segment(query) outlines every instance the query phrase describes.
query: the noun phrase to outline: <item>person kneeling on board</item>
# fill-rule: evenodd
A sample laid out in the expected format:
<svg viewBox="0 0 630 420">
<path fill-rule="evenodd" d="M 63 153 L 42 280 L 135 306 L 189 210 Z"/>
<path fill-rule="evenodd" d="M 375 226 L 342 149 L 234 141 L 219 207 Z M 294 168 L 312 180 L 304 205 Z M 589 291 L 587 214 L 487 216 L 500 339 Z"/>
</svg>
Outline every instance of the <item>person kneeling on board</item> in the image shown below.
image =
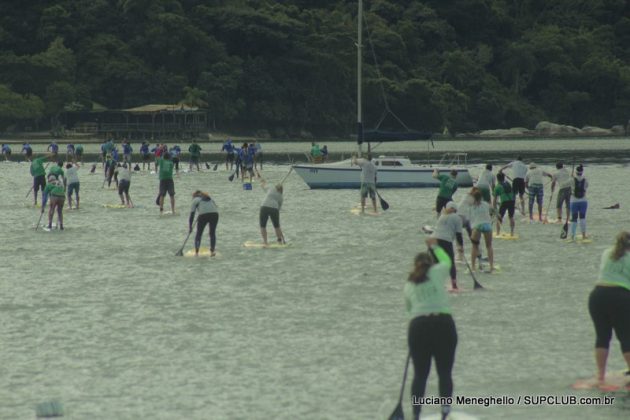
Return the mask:
<svg viewBox="0 0 630 420">
<path fill-rule="evenodd" d="M 404 290 L 407 311 L 411 318 L 408 329 L 408 338 L 409 352 L 413 361 L 414 373 L 411 392 L 413 404 L 413 419 L 419 419 L 422 407 L 419 401 L 425 394 L 426 382 L 430 372 L 431 362 L 434 358 L 439 379 L 439 393 L 442 398 L 452 397 L 453 391 L 452 369 L 455 361 L 455 353 L 458 339 L 456 329 L 444 284 L 453 263 L 445 250 L 438 245 L 437 239 L 430 238 L 426 241 L 429 251 L 420 253 L 415 257 L 413 270 L 409 275 Z M 447 418 L 451 409 L 450 405 L 442 405 L 442 419 Z"/>
<path fill-rule="evenodd" d="M 280 226 L 280 218 L 279 214 L 283 201 L 283 187 L 281 183 L 269 189 L 266 186 L 266 181 L 263 179 L 261 183 L 262 188 L 268 192 L 260 208 L 259 219 L 261 233 L 264 245 L 268 245 L 266 225 L 270 217 L 274 228 L 278 243 L 286 243 Z"/>
<path fill-rule="evenodd" d="M 202 237 L 206 224 L 209 225 L 210 251 L 212 256 L 216 255 L 215 249 L 216 247 L 216 229 L 218 224 L 219 216 L 218 208 L 216 204 L 209 195 L 208 193 L 197 190 L 192 195 L 193 199 L 189 219 L 189 233 L 192 232 L 195 213 L 199 213 L 197 221 L 197 230 L 195 238 L 195 255 L 198 256 Z"/>
<path fill-rule="evenodd" d="M 459 253 L 463 253 L 463 223 L 461 218 L 456 214 L 457 210 L 456 204 L 451 200 L 446 206 L 437 222 L 435 230 L 431 236 L 437 239 L 437 244 L 445 250 L 453 263 L 450 268 L 451 284 L 453 290 L 458 289 L 457 284 L 457 279 L 456 266 L 454 263 L 455 257 L 453 245 L 453 241 L 457 239 L 457 248 Z"/>
<path fill-rule="evenodd" d="M 589 297 L 589 312 L 593 322 L 596 334 L 595 351 L 595 358 L 598 372 L 597 377 L 600 382 L 604 383 L 610 342 L 613 329 L 620 343 L 622 352 L 628 369 L 628 380 L 630 384 L 630 310 L 630 254 L 630 232 L 624 231 L 618 234 L 614 247 L 604 251 L 601 261 L 599 277 L 595 286 Z"/>
</svg>

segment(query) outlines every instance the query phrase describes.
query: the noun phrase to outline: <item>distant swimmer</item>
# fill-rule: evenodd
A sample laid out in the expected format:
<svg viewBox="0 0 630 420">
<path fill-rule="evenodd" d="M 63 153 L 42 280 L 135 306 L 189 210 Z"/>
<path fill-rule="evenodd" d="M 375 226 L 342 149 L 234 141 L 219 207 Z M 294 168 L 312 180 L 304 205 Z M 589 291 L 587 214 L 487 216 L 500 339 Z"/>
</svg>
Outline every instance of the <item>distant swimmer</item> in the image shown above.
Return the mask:
<svg viewBox="0 0 630 420">
<path fill-rule="evenodd" d="M 9 145 L 7 144 L 2 144 L 2 155 L 4 156 L 5 160 L 5 161 L 9 161 L 11 157 L 12 151 Z"/>
<path fill-rule="evenodd" d="M 226 153 L 226 157 L 225 162 L 226 170 L 232 170 L 234 165 L 235 153 L 235 147 L 233 144 L 231 139 L 227 139 L 225 143 L 223 145 L 221 151 L 225 151 Z"/>
<path fill-rule="evenodd" d="M 453 195 L 456 191 L 458 187 L 456 180 L 457 174 L 457 170 L 452 170 L 449 175 L 439 173 L 438 169 L 434 169 L 432 177 L 440 181 L 439 191 L 436 200 L 436 208 L 437 216 L 439 217 L 442 210 L 448 202 L 452 200 Z"/>
<path fill-rule="evenodd" d="M 361 209 L 362 213 L 365 212 L 366 200 L 369 193 L 372 204 L 374 213 L 378 212 L 376 201 L 376 199 L 377 166 L 372 162 L 372 156 L 369 152 L 365 159 L 353 156 L 352 163 L 358 165 L 361 169 L 361 186 L 360 190 L 361 202 Z"/>
<path fill-rule="evenodd" d="M 121 165 L 118 169 L 118 192 L 122 205 L 126 205 L 129 209 L 133 207 L 133 202 L 131 201 L 129 192 L 131 180 L 131 173 L 130 168 L 126 162 Z"/>
<path fill-rule="evenodd" d="M 48 217 L 48 228 L 52 230 L 52 222 L 55 211 L 57 212 L 59 229 L 64 230 L 63 221 L 63 210 L 65 198 L 65 190 L 63 182 L 53 175 L 49 175 L 47 184 L 44 189 L 42 207 L 41 212 L 44 213 L 48 199 L 50 202 Z"/>
<path fill-rule="evenodd" d="M 496 226 L 496 231 L 497 237 L 501 232 L 501 228 L 506 212 L 508 213 L 510 228 L 510 235 L 514 237 L 514 231 L 515 223 L 514 219 L 515 207 L 515 198 L 510 183 L 506 181 L 505 176 L 501 171 L 497 175 L 497 184 L 493 192 L 494 197 L 493 204 L 493 208 L 496 208 L 497 204 L 500 204 L 499 211 L 498 222 Z"/>
<path fill-rule="evenodd" d="M 477 182 L 475 186 L 482 192 L 483 200 L 489 203 L 491 202 L 492 191 L 494 190 L 496 183 L 496 177 L 492 172 L 493 164 L 487 164 L 485 168 L 479 176 Z"/>
<path fill-rule="evenodd" d="M 193 139 L 191 145 L 190 145 L 188 150 L 190 154 L 190 162 L 189 169 L 192 173 L 193 167 L 194 166 L 196 166 L 198 172 L 199 170 L 200 172 L 199 162 L 202 148 L 198 145 L 195 139 Z"/>
<path fill-rule="evenodd" d="M 628 371 L 626 375 L 630 374 L 630 254 L 630 232 L 622 231 L 617 236 L 614 247 L 607 249 L 602 256 L 599 276 L 595 286 L 589 297 L 589 312 L 593 322 L 596 334 L 595 349 L 595 356 L 598 380 L 603 383 L 605 379 L 610 342 L 614 330 L 621 347 Z M 630 375 L 627 381 L 630 382 Z"/>
<path fill-rule="evenodd" d="M 207 224 L 209 227 L 209 232 L 211 256 L 216 256 L 216 230 L 219 219 L 218 207 L 208 193 L 197 190 L 192 195 L 193 199 L 189 219 L 189 232 L 192 232 L 195 213 L 198 212 L 197 225 L 197 230 L 195 238 L 195 255 L 198 256 L 202 238 L 205 227 Z"/>
<path fill-rule="evenodd" d="M 554 192 L 556 185 L 558 185 L 558 192 L 556 204 L 558 222 L 562 222 L 562 208 L 564 203 L 566 210 L 566 220 L 568 224 L 570 216 L 570 206 L 572 191 L 573 180 L 571 175 L 566 168 L 564 168 L 563 162 L 557 162 L 556 167 L 557 171 L 552 176 L 551 192 Z"/>
<path fill-rule="evenodd" d="M 544 186 L 543 182 L 544 176 L 553 177 L 551 175 L 541 169 L 532 161 L 529 165 L 529 169 L 526 174 L 525 179 L 525 185 L 529 195 L 528 207 L 530 223 L 534 223 L 533 216 L 533 211 L 534 201 L 537 205 L 538 215 L 538 219 L 541 224 L 544 220 L 542 214 L 544 191 Z"/>
<path fill-rule="evenodd" d="M 583 240 L 587 238 L 586 231 L 586 216 L 588 205 L 588 201 L 586 195 L 587 190 L 589 185 L 587 180 L 583 175 L 584 170 L 582 165 L 578 165 L 576 168 L 576 175 L 572 178 L 573 182 L 573 188 L 570 207 L 571 209 L 571 240 L 575 240 L 575 238 L 578 222 L 579 224 Z"/>
<path fill-rule="evenodd" d="M 494 271 L 494 259 L 492 243 L 492 219 L 490 213 L 490 205 L 484 201 L 481 191 L 477 189 L 471 193 L 473 201 L 468 210 L 468 215 L 472 229 L 471 239 L 472 245 L 472 253 L 471 257 L 472 269 L 474 271 L 479 249 L 481 237 L 483 236 L 486 247 L 488 259 L 490 266 L 489 272 Z"/>
<path fill-rule="evenodd" d="M 80 197 L 79 193 L 80 189 L 80 182 L 78 174 L 78 170 L 80 167 L 78 163 L 73 164 L 71 163 L 67 163 L 66 166 L 67 192 L 68 206 L 69 210 L 73 208 L 72 203 L 72 196 L 74 192 L 76 200 L 76 207 L 74 208 L 79 209 L 80 201 Z"/>
<path fill-rule="evenodd" d="M 32 160 L 33 152 L 31 145 L 28 143 L 23 143 L 22 150 L 23 151 L 21 151 L 27 161 L 31 161 Z"/>
<path fill-rule="evenodd" d="M 445 250 L 454 263 L 455 257 L 453 243 L 456 239 L 457 245 L 458 253 L 463 253 L 463 225 L 462 218 L 457 215 L 457 206 L 452 200 L 446 204 L 443 214 L 439 217 L 434 231 L 432 237 L 437 239 L 437 244 Z M 456 266 L 453 262 L 450 269 L 451 283 L 452 289 L 457 289 L 457 277 Z"/>
<path fill-rule="evenodd" d="M 284 237 L 280 224 L 280 212 L 283 202 L 283 188 L 282 184 L 278 184 L 271 188 L 267 188 L 264 178 L 261 182 L 262 187 L 267 193 L 267 194 L 260 208 L 259 217 L 260 230 L 264 245 L 268 245 L 268 237 L 266 228 L 268 220 L 271 219 L 275 231 L 277 242 L 282 244 L 286 243 Z"/>
<path fill-rule="evenodd" d="M 175 191 L 173 177 L 173 173 L 174 165 L 168 152 L 167 152 L 158 160 L 159 172 L 159 203 L 160 213 L 163 213 L 164 198 L 167 193 L 169 194 L 172 214 L 175 214 Z"/>
<path fill-rule="evenodd" d="M 426 383 L 430 372 L 432 360 L 434 360 L 438 376 L 439 394 L 445 401 L 453 395 L 452 372 L 458 338 L 445 285 L 453 262 L 446 251 L 439 246 L 435 238 L 429 238 L 426 242 L 430 252 L 422 252 L 415 256 L 413 269 L 404 288 L 404 293 L 407 311 L 411 319 L 408 329 L 408 339 L 409 351 L 414 367 L 414 375 L 411 392 L 414 402 L 421 400 L 425 394 Z M 413 419 L 420 419 L 422 404 L 413 403 Z M 451 408 L 448 403 L 441 406 L 442 419 L 448 418 Z"/>
<path fill-rule="evenodd" d="M 527 165 L 523 161 L 521 156 L 518 156 L 516 160 L 506 165 L 499 170 L 499 172 L 503 172 L 507 167 L 512 169 L 512 190 L 516 198 L 517 193 L 520 200 L 520 205 L 519 209 L 521 214 L 525 215 L 524 199 L 525 189 L 525 179 L 528 169 Z"/>
<path fill-rule="evenodd" d="M 33 178 L 33 185 L 34 205 L 37 206 L 37 197 L 39 189 L 41 188 L 42 194 L 46 186 L 46 170 L 44 164 L 47 160 L 49 156 L 44 156 L 42 157 L 36 158 L 31 161 L 30 172 Z"/>
</svg>

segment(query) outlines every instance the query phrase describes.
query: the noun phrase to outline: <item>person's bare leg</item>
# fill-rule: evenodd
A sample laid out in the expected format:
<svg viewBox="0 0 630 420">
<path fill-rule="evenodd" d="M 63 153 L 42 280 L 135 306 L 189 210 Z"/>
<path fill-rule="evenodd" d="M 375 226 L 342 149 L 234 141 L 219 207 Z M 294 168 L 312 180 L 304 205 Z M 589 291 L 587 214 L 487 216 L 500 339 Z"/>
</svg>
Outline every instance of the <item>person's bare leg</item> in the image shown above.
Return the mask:
<svg viewBox="0 0 630 420">
<path fill-rule="evenodd" d="M 263 240 L 263 244 L 266 245 L 268 245 L 267 237 L 267 233 L 266 228 L 261 228 L 261 235 Z"/>
<path fill-rule="evenodd" d="M 175 213 L 175 198 L 173 194 L 171 197 L 170 195 L 171 210 L 174 215 Z"/>
<path fill-rule="evenodd" d="M 494 269 L 493 251 L 492 242 L 492 233 L 490 232 L 484 232 L 484 239 L 486 246 L 488 258 L 490 265 L 490 271 L 492 272 Z"/>
<path fill-rule="evenodd" d="M 600 382 L 604 382 L 605 378 L 607 360 L 609 351 L 609 349 L 603 348 L 595 348 L 595 356 L 596 364 L 598 372 L 597 377 Z M 629 363 L 627 358 L 626 360 L 630 367 L 630 361 Z M 625 353 L 624 356 L 629 353 Z"/>
<path fill-rule="evenodd" d="M 282 231 L 280 227 L 276 228 L 274 228 L 277 239 L 278 242 L 284 244 L 285 242 L 284 237 Z"/>
<path fill-rule="evenodd" d="M 375 198 L 370 199 L 372 200 L 373 208 L 375 213 L 379 212 L 378 211 L 377 207 L 376 200 Z"/>
<path fill-rule="evenodd" d="M 57 205 L 58 223 L 59 226 L 58 226 L 60 230 L 62 230 L 64 229 L 63 224 L 63 205 Z"/>
<path fill-rule="evenodd" d="M 159 202 L 160 213 L 164 212 L 163 211 L 164 197 L 164 196 L 165 195 L 160 195 Z"/>
</svg>

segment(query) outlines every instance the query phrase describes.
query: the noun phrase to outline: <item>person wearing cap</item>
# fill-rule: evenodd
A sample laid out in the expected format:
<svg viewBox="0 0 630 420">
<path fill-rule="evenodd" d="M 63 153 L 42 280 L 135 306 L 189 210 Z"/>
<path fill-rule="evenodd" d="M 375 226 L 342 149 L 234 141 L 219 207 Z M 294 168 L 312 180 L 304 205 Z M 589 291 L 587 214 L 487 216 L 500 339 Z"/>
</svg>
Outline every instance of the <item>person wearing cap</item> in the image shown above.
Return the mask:
<svg viewBox="0 0 630 420">
<path fill-rule="evenodd" d="M 48 216 L 48 228 L 52 230 L 52 220 L 56 209 L 58 216 L 58 224 L 60 229 L 63 230 L 63 210 L 65 198 L 65 190 L 63 182 L 51 173 L 48 177 L 48 182 L 44 189 L 43 194 L 42 207 L 41 212 L 44 212 L 48 199 L 50 199 L 50 204 Z"/>
<path fill-rule="evenodd" d="M 73 164 L 69 162 L 66 165 L 67 192 L 67 196 L 69 207 L 67 208 L 72 209 L 72 195 L 74 191 L 76 200 L 76 204 L 75 208 L 79 210 L 80 200 L 79 192 L 80 188 L 80 181 L 78 175 L 78 170 L 80 167 L 78 163 Z"/>
<path fill-rule="evenodd" d="M 33 152 L 32 148 L 29 143 L 23 143 L 22 149 L 21 151 L 22 153 L 25 157 L 27 161 L 31 161 L 32 160 Z"/>
<path fill-rule="evenodd" d="M 588 188 L 588 181 L 583 175 L 584 168 L 581 164 L 576 167 L 576 175 L 572 178 L 573 182 L 571 202 L 570 206 L 571 214 L 571 241 L 575 240 L 577 225 L 579 222 L 582 239 L 586 239 L 586 214 L 588 206 L 588 202 L 586 197 L 586 193 Z"/>
<path fill-rule="evenodd" d="M 193 199 L 189 219 L 189 233 L 191 233 L 193 228 L 195 212 L 198 212 L 197 225 L 197 230 L 195 238 L 195 255 L 198 256 L 204 229 L 207 224 L 209 227 L 210 248 L 211 256 L 215 256 L 216 240 L 216 230 L 219 219 L 219 212 L 216 204 L 207 192 L 198 190 L 192 193 Z"/>
<path fill-rule="evenodd" d="M 512 171 L 512 190 L 516 199 L 516 194 L 518 194 L 520 201 L 520 207 L 519 207 L 521 214 L 525 215 L 524 201 L 525 187 L 525 179 L 528 169 L 527 165 L 523 161 L 521 156 L 518 156 L 517 159 L 499 169 L 499 173 L 510 167 Z"/>
<path fill-rule="evenodd" d="M 566 220 L 568 224 L 570 213 L 570 205 L 573 180 L 571 175 L 566 168 L 564 168 L 563 162 L 558 162 L 556 165 L 556 171 L 552 177 L 551 190 L 553 194 L 557 183 L 559 189 L 558 192 L 556 206 L 558 223 L 562 223 L 562 211 L 563 203 L 566 208 Z"/>
<path fill-rule="evenodd" d="M 456 191 L 458 187 L 456 180 L 457 174 L 457 170 L 452 170 L 449 175 L 444 174 L 440 174 L 438 169 L 434 169 L 432 177 L 439 180 L 440 182 L 438 195 L 436 199 L 436 208 L 437 216 L 440 216 L 442 210 L 448 202 L 452 200 L 453 195 Z"/>
<path fill-rule="evenodd" d="M 361 213 L 365 212 L 366 199 L 369 193 L 372 204 L 374 213 L 378 212 L 376 201 L 376 191 L 377 169 L 376 165 L 372 161 L 372 155 L 368 152 L 366 159 L 360 158 L 353 156 L 352 163 L 358 165 L 361 169 L 361 186 L 360 190 L 361 202 Z"/>
<path fill-rule="evenodd" d="M 491 202 L 491 193 L 494 189 L 496 184 L 496 177 L 492 172 L 493 164 L 487 164 L 485 168 L 479 176 L 477 182 L 475 186 L 482 192 L 483 200 L 489 203 Z"/>
<path fill-rule="evenodd" d="M 463 225 L 462 218 L 457 215 L 457 206 L 453 201 L 449 201 L 446 205 L 441 215 L 438 220 L 434 231 L 431 236 L 437 239 L 437 244 L 445 250 L 452 262 L 455 261 L 455 257 L 453 245 L 453 241 L 457 239 L 457 249 L 459 254 L 463 253 Z M 451 284 L 452 290 L 457 290 L 457 277 L 456 266 L 453 262 L 450 269 Z"/>
<path fill-rule="evenodd" d="M 529 169 L 525 177 L 525 186 L 529 195 L 529 201 L 528 206 L 530 223 L 534 223 L 533 212 L 534 200 L 537 204 L 538 214 L 538 219 L 541 224 L 544 220 L 542 214 L 544 190 L 543 180 L 545 176 L 552 177 L 552 175 L 539 168 L 536 163 L 532 162 L 529 165 Z"/>
<path fill-rule="evenodd" d="M 496 235 L 499 236 L 504 216 L 507 211 L 510 224 L 510 236 L 514 236 L 514 231 L 515 223 L 514 221 L 515 205 L 514 195 L 510 183 L 505 180 L 505 175 L 500 171 L 497 175 L 497 180 L 498 182 L 493 192 L 494 197 L 493 202 L 493 208 L 496 208 L 498 201 L 500 205 L 499 210 L 498 222 L 496 225 Z"/>
<path fill-rule="evenodd" d="M 277 240 L 277 242 L 283 244 L 285 241 L 282 230 L 281 230 L 279 213 L 283 203 L 283 188 L 282 184 L 278 184 L 268 190 L 266 182 L 263 178 L 261 181 L 261 186 L 267 194 L 260 208 L 259 217 L 260 230 L 264 246 L 268 245 L 266 225 L 269 219 L 271 219 L 275 232 Z"/>
</svg>

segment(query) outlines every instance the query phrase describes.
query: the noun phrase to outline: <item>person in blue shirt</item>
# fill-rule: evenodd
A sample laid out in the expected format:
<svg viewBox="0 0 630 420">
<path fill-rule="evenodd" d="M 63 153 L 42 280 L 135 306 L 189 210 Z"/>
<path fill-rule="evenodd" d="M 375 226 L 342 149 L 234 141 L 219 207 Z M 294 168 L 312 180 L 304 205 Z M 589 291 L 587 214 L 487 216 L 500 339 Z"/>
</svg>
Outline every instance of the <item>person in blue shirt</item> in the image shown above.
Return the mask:
<svg viewBox="0 0 630 420">
<path fill-rule="evenodd" d="M 240 172 L 242 168 L 241 167 L 242 165 L 244 152 L 243 151 L 243 147 L 239 148 L 234 148 L 236 154 L 235 159 L 235 172 L 237 177 L 239 176 L 239 172 Z M 246 144 L 245 144 L 244 145 L 245 150 L 247 146 Z"/>
<path fill-rule="evenodd" d="M 75 147 L 73 143 L 69 143 L 66 147 L 66 161 L 71 162 L 74 160 L 75 152 Z"/>
<path fill-rule="evenodd" d="M 132 160 L 131 157 L 133 150 L 133 149 L 128 140 L 124 139 L 122 143 L 123 153 L 123 162 L 128 164 L 128 167 L 131 168 L 131 164 Z"/>
<path fill-rule="evenodd" d="M 22 152 L 21 150 L 22 153 L 28 161 L 31 161 L 33 153 L 32 147 L 31 147 L 29 143 L 23 143 Z"/>
<path fill-rule="evenodd" d="M 256 169 L 259 165 L 261 171 L 263 168 L 263 156 L 262 145 L 254 139 L 253 144 L 249 146 L 252 147 L 253 145 L 254 158 L 254 169 Z"/>
<path fill-rule="evenodd" d="M 170 156 L 171 154 L 171 159 L 174 165 L 176 174 L 179 172 L 179 165 L 180 159 L 181 149 L 179 145 L 175 145 L 169 150 Z"/>
<path fill-rule="evenodd" d="M 5 159 L 5 161 L 9 161 L 12 152 L 10 147 L 6 144 L 2 144 L 2 154 L 4 155 Z"/>
<path fill-rule="evenodd" d="M 254 161 L 254 154 L 252 149 L 245 142 L 242 149 L 241 177 L 244 182 L 245 174 L 248 171 L 250 179 L 250 184 L 254 173 L 253 169 Z"/>
<path fill-rule="evenodd" d="M 49 146 L 48 145 L 47 151 L 51 152 L 53 159 L 56 159 L 58 152 L 58 146 L 54 140 Z"/>
<path fill-rule="evenodd" d="M 150 155 L 149 144 L 150 143 L 143 141 L 141 146 L 139 152 L 141 155 L 143 165 L 142 166 L 143 171 L 145 168 L 145 164 L 148 164 L 150 170 L 151 153 Z"/>
<path fill-rule="evenodd" d="M 321 150 L 322 158 L 323 162 L 326 162 L 328 157 L 328 152 L 327 145 L 324 145 L 322 149 Z"/>
<path fill-rule="evenodd" d="M 229 170 L 232 170 L 234 165 L 235 153 L 235 147 L 232 143 L 232 139 L 227 139 L 227 140 L 223 145 L 221 151 L 225 151 L 226 153 L 226 161 L 225 159 L 226 170 L 228 170 L 228 162 L 229 164 Z"/>
</svg>

